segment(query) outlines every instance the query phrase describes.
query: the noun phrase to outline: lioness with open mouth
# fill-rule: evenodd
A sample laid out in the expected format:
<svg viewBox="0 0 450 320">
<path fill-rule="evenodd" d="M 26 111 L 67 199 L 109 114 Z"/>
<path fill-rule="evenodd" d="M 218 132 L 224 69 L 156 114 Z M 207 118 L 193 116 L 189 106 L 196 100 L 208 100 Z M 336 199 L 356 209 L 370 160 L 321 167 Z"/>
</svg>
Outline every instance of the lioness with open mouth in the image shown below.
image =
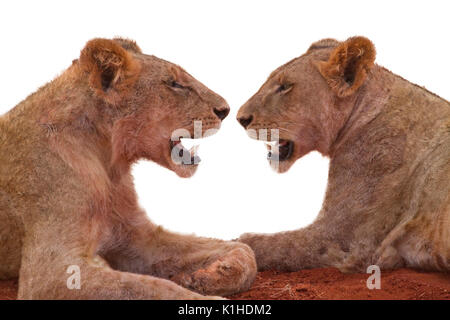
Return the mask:
<svg viewBox="0 0 450 320">
<path fill-rule="evenodd" d="M 190 177 L 197 169 L 199 158 L 181 145 L 175 132 L 184 128 L 184 136 L 194 136 L 195 122 L 200 122 L 202 133 L 211 132 L 219 128 L 230 109 L 225 101 L 176 65 L 143 53 L 133 41 L 122 39 L 95 39 L 88 42 L 81 55 L 66 71 L 0 118 L 0 280 L 19 276 L 19 299 L 194 299 L 215 298 L 201 295 L 225 295 L 248 289 L 256 274 L 256 265 L 252 250 L 245 244 L 171 233 L 152 223 L 138 204 L 129 167 L 140 158 L 152 160 L 183 177 Z"/>
<path fill-rule="evenodd" d="M 328 185 L 322 209 L 314 223 L 302 229 L 274 234 L 243 234 L 239 240 L 250 245 L 255 252 L 259 269 L 296 270 L 306 268 L 334 266 L 344 271 L 363 271 L 372 264 L 388 269 L 404 266 L 422 269 L 450 271 L 450 103 L 419 86 L 413 84 L 375 64 L 375 48 L 369 40 L 363 37 L 354 37 L 342 42 L 327 38 L 313 44 L 305 54 L 276 69 L 255 95 L 239 111 L 238 120 L 252 138 L 275 140 L 272 132 L 278 133 L 279 141 L 270 146 L 269 159 L 279 172 L 286 172 L 295 161 L 312 150 L 317 150 L 330 158 Z"/>
</svg>

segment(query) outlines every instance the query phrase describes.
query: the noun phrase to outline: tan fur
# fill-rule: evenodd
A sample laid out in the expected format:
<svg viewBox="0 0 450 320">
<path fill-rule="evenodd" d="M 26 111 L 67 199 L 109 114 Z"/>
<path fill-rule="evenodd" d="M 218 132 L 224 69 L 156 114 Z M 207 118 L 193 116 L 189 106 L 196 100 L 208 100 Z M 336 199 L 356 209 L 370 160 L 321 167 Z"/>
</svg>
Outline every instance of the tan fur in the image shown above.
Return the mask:
<svg viewBox="0 0 450 320">
<path fill-rule="evenodd" d="M 23 101 L 0 119 L 0 278 L 5 279 L 19 276 L 19 299 L 194 299 L 215 298 L 200 295 L 225 295 L 247 289 L 255 277 L 256 267 L 253 252 L 245 244 L 171 233 L 153 224 L 138 205 L 130 169 L 132 163 L 141 158 L 152 160 L 184 177 L 193 175 L 197 166 L 176 165 L 170 158 L 170 136 L 175 129 L 184 128 L 193 133 L 193 120 L 201 120 L 203 131 L 218 127 L 230 109 L 224 99 L 211 91 L 179 67 L 161 59 L 143 54 L 133 41 L 122 39 L 95 39 L 87 43 L 77 60 L 60 76 Z M 69 290 L 65 283 L 70 276 L 66 271 L 72 264 L 81 268 L 81 290 Z"/>
<path fill-rule="evenodd" d="M 403 266 L 429 270 L 450 271 L 450 104 L 445 100 L 373 63 L 375 58 L 375 48 L 367 38 L 355 37 L 343 42 L 327 39 L 314 43 L 305 55 L 295 59 L 275 70 L 264 85 L 239 111 L 238 120 L 249 129 L 280 129 L 280 138 L 294 141 L 293 157 L 279 163 L 279 172 L 285 172 L 299 158 L 312 150 L 317 150 L 331 158 L 326 196 L 321 210 L 314 224 L 298 230 L 273 234 L 245 234 L 239 239 L 254 249 L 260 269 L 294 270 L 328 266 L 335 266 L 344 271 L 365 271 L 368 265 L 376 264 L 387 270 Z M 290 90 L 279 91 L 280 85 Z"/>
</svg>

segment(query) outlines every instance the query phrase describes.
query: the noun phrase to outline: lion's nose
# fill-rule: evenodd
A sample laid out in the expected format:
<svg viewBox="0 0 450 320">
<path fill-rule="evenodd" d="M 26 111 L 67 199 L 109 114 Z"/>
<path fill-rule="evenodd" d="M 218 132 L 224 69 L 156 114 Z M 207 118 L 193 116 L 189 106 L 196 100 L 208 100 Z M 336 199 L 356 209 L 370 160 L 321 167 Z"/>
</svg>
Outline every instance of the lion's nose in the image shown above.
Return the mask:
<svg viewBox="0 0 450 320">
<path fill-rule="evenodd" d="M 214 108 L 214 112 L 216 115 L 221 121 L 225 119 L 228 115 L 230 111 L 230 108 L 228 107 L 224 107 L 220 108 Z"/>
<path fill-rule="evenodd" d="M 237 119 L 240 124 L 246 129 L 247 129 L 247 128 L 253 120 L 253 116 L 251 115 L 249 116 L 244 116 L 240 117 Z"/>
</svg>

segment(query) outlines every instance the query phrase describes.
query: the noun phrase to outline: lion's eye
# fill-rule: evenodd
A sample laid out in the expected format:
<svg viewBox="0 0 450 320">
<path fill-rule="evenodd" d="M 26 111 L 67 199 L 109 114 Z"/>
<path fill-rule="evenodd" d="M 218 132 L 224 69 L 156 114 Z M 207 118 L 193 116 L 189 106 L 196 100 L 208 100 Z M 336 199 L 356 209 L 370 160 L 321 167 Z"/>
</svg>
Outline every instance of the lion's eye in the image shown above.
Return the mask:
<svg viewBox="0 0 450 320">
<path fill-rule="evenodd" d="M 179 88 L 180 89 L 185 88 L 184 86 L 179 83 L 175 81 L 171 81 L 170 83 L 171 87 L 175 88 Z"/>
<path fill-rule="evenodd" d="M 284 83 L 282 84 L 280 84 L 276 90 L 277 93 L 280 93 L 288 91 L 292 86 L 292 84 L 288 84 Z"/>
</svg>

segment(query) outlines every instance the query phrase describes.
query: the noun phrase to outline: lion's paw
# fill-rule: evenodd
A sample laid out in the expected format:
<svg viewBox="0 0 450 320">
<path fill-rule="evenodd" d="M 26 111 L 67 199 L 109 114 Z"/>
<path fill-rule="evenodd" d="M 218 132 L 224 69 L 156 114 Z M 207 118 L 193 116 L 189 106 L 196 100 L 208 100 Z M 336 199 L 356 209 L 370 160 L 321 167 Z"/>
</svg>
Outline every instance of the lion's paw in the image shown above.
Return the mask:
<svg viewBox="0 0 450 320">
<path fill-rule="evenodd" d="M 170 279 L 182 286 L 203 294 L 214 295 L 230 295 L 248 289 L 256 276 L 256 262 L 253 253 L 250 248 L 242 246 L 234 249 L 229 252 L 204 268 L 197 270 L 190 274 L 181 273 Z"/>
</svg>

